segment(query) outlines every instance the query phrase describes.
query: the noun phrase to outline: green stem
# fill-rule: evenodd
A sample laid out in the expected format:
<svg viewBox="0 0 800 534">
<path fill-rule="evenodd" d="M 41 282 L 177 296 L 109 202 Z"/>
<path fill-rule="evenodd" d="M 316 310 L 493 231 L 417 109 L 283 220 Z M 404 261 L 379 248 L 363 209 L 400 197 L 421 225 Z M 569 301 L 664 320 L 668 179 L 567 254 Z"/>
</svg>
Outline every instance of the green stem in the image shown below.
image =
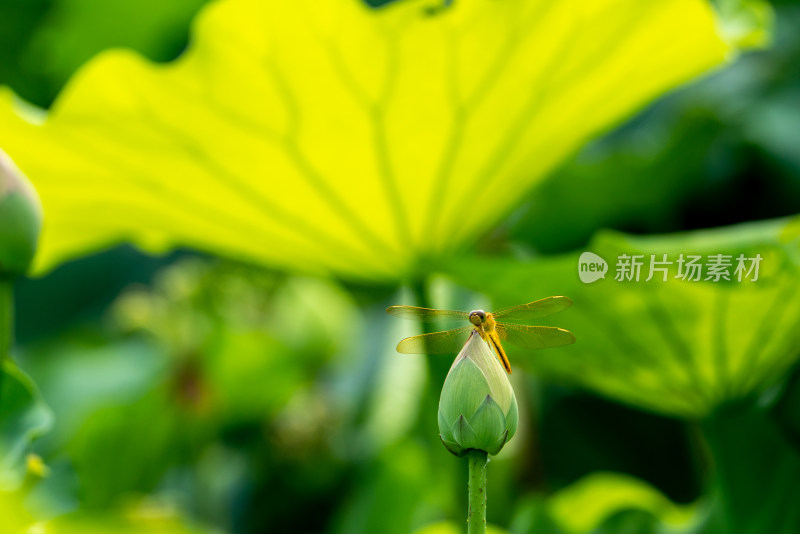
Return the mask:
<svg viewBox="0 0 800 534">
<path fill-rule="evenodd" d="M 0 389 L 2 386 L 2 370 L 9 355 L 12 343 L 13 325 L 13 285 L 10 279 L 0 277 Z"/>
<path fill-rule="evenodd" d="M 487 452 L 480 450 L 470 450 L 467 455 L 469 467 L 469 481 L 468 488 L 469 498 L 468 527 L 468 534 L 485 534 L 486 530 L 486 467 L 488 463 L 488 456 Z"/>
<path fill-rule="evenodd" d="M 13 286 L 11 280 L 0 278 L 0 365 L 7 358 L 12 344 L 13 320 Z"/>
<path fill-rule="evenodd" d="M 428 355 L 426 359 L 428 370 L 428 380 L 429 384 L 425 391 L 421 406 L 420 415 L 423 420 L 419 428 L 423 431 L 423 435 L 438 435 L 438 424 L 435 417 L 430 417 L 430 413 L 437 414 L 441 387 L 449 371 L 453 359 L 436 355 Z M 411 287 L 415 297 L 417 306 L 426 307 L 433 307 L 424 281 L 421 281 Z M 422 333 L 426 334 L 434 331 L 430 323 L 420 323 Z"/>
<path fill-rule="evenodd" d="M 422 441 L 433 439 L 438 442 L 439 431 L 437 414 L 442 386 L 445 380 L 453 359 L 440 355 L 428 355 L 426 359 L 428 374 L 428 380 L 420 402 L 419 415 L 419 420 L 416 427 Z M 436 465 L 436 471 L 430 475 L 440 479 L 451 479 L 456 486 L 462 486 L 467 482 L 467 475 L 462 468 L 463 464 L 453 456 L 451 461 L 444 460 Z M 421 280 L 410 286 L 416 300 L 415 305 L 429 308 L 433 306 L 425 280 Z M 467 504 L 461 499 L 456 499 L 447 500 L 447 515 L 451 517 L 462 517 L 468 514 Z M 429 333 L 434 331 L 430 323 L 420 323 L 422 333 Z M 445 457 L 450 457 L 449 453 L 445 453 Z"/>
</svg>

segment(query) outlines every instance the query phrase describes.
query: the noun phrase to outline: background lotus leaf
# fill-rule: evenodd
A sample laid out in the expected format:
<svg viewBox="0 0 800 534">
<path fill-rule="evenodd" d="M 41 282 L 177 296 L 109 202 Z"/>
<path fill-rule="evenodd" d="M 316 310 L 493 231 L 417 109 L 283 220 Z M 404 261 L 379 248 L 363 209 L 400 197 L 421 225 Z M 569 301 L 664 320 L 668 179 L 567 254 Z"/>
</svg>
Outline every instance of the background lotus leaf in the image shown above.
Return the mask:
<svg viewBox="0 0 800 534">
<path fill-rule="evenodd" d="M 579 252 L 528 262 L 513 260 L 458 261 L 452 268 L 456 281 L 486 294 L 500 307 L 522 300 L 533 300 L 544 295 L 568 294 L 576 304 L 568 311 L 543 321 L 573 331 L 579 342 L 555 351 L 526 352 L 517 349 L 511 363 L 588 387 L 610 397 L 657 412 L 693 418 L 707 415 L 720 405 L 758 393 L 774 383 L 800 355 L 800 301 L 796 298 L 800 265 L 800 234 L 797 219 L 784 219 L 667 236 L 639 237 L 612 232 L 602 232 L 586 247 L 609 263 L 607 276 L 587 285 L 578 278 Z M 677 280 L 679 256 L 700 255 L 704 264 L 709 256 L 721 254 L 731 256 L 730 280 L 708 280 L 704 270 L 699 281 Z M 639 280 L 615 280 L 619 256 L 642 255 L 643 266 Z M 734 271 L 739 253 L 748 258 L 762 255 L 757 281 L 746 277 L 740 282 Z M 672 264 L 666 283 L 659 271 L 647 282 L 651 254 L 662 261 L 664 253 Z"/>
<path fill-rule="evenodd" d="M 77 73 L 46 114 L 16 100 L 9 89 L 0 89 L 0 144 L 30 177 L 41 194 L 47 216 L 37 265 L 39 270 L 122 241 L 133 241 L 151 252 L 181 245 L 279 267 L 371 279 L 395 277 L 414 271 L 421 261 L 469 243 L 520 201 L 520 196 L 584 141 L 620 121 L 659 94 L 724 62 L 734 51 L 719 33 L 710 5 L 701 0 L 569 2 L 540 2 L 464 0 L 434 14 L 423 1 L 397 2 L 377 12 L 354 0 L 278 2 L 227 0 L 210 5 L 197 19 L 190 49 L 174 64 L 154 64 L 129 51 L 103 52 Z"/>
</svg>

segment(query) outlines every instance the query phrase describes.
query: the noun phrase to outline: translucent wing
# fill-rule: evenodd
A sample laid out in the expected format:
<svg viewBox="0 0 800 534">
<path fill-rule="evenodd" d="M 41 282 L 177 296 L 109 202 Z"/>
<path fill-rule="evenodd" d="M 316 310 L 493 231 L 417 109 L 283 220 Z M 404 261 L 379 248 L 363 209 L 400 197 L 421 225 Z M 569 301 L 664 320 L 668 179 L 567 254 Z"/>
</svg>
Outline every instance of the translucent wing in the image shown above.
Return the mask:
<svg viewBox="0 0 800 534">
<path fill-rule="evenodd" d="M 397 346 L 397 351 L 401 353 L 412 354 L 441 354 L 458 353 L 466 342 L 472 329 L 471 325 L 463 327 L 445 331 L 420 335 L 403 339 Z"/>
<path fill-rule="evenodd" d="M 542 318 L 559 312 L 572 305 L 572 301 L 568 297 L 562 296 L 551 296 L 530 303 L 509 307 L 493 313 L 494 318 L 500 320 L 524 320 Z"/>
<path fill-rule="evenodd" d="M 575 337 L 570 331 L 563 329 L 554 327 L 521 325 L 504 323 L 496 323 L 495 328 L 501 340 L 509 342 L 519 347 L 529 349 L 537 349 L 561 346 L 571 344 L 575 342 Z"/>
<path fill-rule="evenodd" d="M 410 306 L 392 306 L 387 308 L 386 312 L 391 315 L 402 318 L 430 322 L 441 320 L 469 320 L 469 313 L 464 311 L 441 310 Z"/>
</svg>

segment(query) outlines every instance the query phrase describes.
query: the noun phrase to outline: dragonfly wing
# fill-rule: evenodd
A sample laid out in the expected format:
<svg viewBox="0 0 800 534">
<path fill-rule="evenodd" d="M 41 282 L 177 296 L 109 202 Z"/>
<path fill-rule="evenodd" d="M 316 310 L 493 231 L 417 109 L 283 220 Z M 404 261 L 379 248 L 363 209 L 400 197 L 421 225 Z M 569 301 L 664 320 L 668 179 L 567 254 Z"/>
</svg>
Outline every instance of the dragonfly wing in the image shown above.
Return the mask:
<svg viewBox="0 0 800 534">
<path fill-rule="evenodd" d="M 472 326 L 466 326 L 460 328 L 439 332 L 430 333 L 411 337 L 403 339 L 397 346 L 397 351 L 401 353 L 412 354 L 441 354 L 458 353 L 467 341 Z"/>
<path fill-rule="evenodd" d="M 501 340 L 507 341 L 519 347 L 527 349 L 537 349 L 562 346 L 571 344 L 575 342 L 575 336 L 569 331 L 561 328 L 541 326 L 533 326 L 502 323 L 496 323 L 495 328 Z"/>
<path fill-rule="evenodd" d="M 505 308 L 492 314 L 496 319 L 511 320 L 528 320 L 546 317 L 562 311 L 572 305 L 572 300 L 564 296 L 552 296 L 529 303 Z"/>
<path fill-rule="evenodd" d="M 442 310 L 410 306 L 391 306 L 385 311 L 391 315 L 397 317 L 422 321 L 427 322 L 431 322 L 439 320 L 469 320 L 469 313 L 464 311 Z"/>
</svg>

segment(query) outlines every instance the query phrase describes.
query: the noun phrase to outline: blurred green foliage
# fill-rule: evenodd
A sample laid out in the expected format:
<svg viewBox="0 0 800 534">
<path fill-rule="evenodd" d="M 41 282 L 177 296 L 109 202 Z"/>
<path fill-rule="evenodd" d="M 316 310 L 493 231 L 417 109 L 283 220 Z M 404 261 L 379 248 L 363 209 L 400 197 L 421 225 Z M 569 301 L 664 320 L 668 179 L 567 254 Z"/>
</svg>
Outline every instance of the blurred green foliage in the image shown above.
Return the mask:
<svg viewBox="0 0 800 534">
<path fill-rule="evenodd" d="M 208 0 L 173 0 L 166 2 L 155 0 L 118 0 L 111 2 L 100 0 L 4 0 L 0 5 L 0 41 L 4 55 L 0 68 L 0 83 L 12 86 L 21 97 L 38 106 L 49 107 L 72 74 L 98 53 L 110 48 L 129 47 L 156 61 L 167 61 L 175 58 L 186 47 L 190 20 Z"/>
<path fill-rule="evenodd" d="M 31 442 L 49 430 L 52 424 L 52 414 L 31 380 L 11 362 L 4 362 L 0 375 L 2 379 L 0 390 L 0 459 L 0 490 L 14 489 L 22 482 L 27 472 L 26 453 Z"/>
<path fill-rule="evenodd" d="M 466 466 L 446 452 L 436 437 L 435 404 L 448 358 L 395 355 L 395 342 L 416 330 L 382 315 L 387 304 L 414 303 L 453 308 L 496 307 L 560 293 L 573 297 L 575 306 L 551 321 L 576 332 L 577 345 L 551 352 L 510 354 L 520 411 L 519 434 L 489 466 L 489 520 L 495 531 L 517 534 L 793 533 L 799 530 L 796 481 L 800 473 L 800 372 L 798 368 L 798 222 L 786 217 L 800 213 L 800 151 L 797 146 L 800 45 L 796 31 L 800 10 L 790 2 L 776 2 L 774 45 L 664 99 L 585 149 L 545 178 L 538 165 L 502 182 L 513 196 L 504 207 L 479 206 L 457 216 L 488 217 L 482 238 L 465 240 L 466 256 L 441 255 L 436 271 L 405 288 L 308 277 L 240 263 L 269 257 L 210 247 L 235 259 L 223 261 L 182 251 L 155 260 L 123 247 L 64 266 L 45 278 L 17 283 L 20 340 L 16 359 L 22 369 L 9 365 L 0 392 L 0 445 L 13 465 L 2 473 L 7 492 L 0 494 L 0 520 L 6 533 L 34 527 L 57 533 L 230 533 L 295 532 L 448 534 L 462 531 Z M 107 47 L 128 46 L 158 62 L 174 58 L 186 45 L 190 19 L 203 2 L 8 1 L 0 3 L 0 81 L 31 103 L 47 108 L 74 70 Z M 755 283 L 618 283 L 608 279 L 584 286 L 576 277 L 577 255 L 589 249 L 611 261 L 620 253 L 762 253 L 762 279 Z M 762 2 L 722 2 L 729 40 L 750 44 L 761 39 L 768 12 Z M 274 242 L 245 235 L 248 249 L 274 250 Z M 30 449 L 45 461 L 45 471 L 23 461 Z M 30 145 L 31 159 L 43 160 L 40 145 Z M 385 10 L 401 9 L 414 0 L 399 0 Z M 518 185 L 541 183 L 527 193 Z M 187 96 L 172 86 L 178 103 Z M 65 201 L 65 212 L 82 215 Z"/>
</svg>

